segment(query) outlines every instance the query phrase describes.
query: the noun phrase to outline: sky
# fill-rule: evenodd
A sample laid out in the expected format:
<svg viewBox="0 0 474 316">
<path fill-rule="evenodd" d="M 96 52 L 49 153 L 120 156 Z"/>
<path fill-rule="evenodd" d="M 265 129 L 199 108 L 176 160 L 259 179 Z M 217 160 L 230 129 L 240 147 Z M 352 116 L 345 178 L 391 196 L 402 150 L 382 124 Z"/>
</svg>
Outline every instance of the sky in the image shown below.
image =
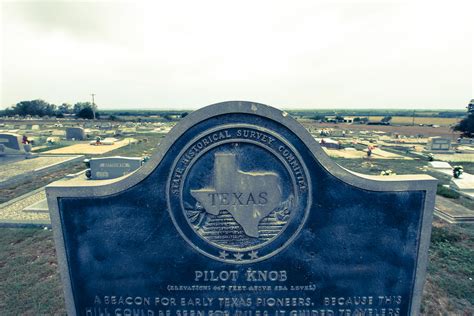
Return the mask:
<svg viewBox="0 0 474 316">
<path fill-rule="evenodd" d="M 471 0 L 378 0 L 374 1 L 358 0 L 216 1 L 203 0 L 195 1 L 15 1 L 1 0 L 1 73 L 0 110 L 23 100 L 42 99 L 55 104 L 90 101 L 93 92 L 98 109 L 194 109 L 222 101 L 237 100 L 254 101 L 286 109 L 334 108 L 464 109 L 474 95 L 474 65 L 473 61 L 474 7 Z"/>
</svg>

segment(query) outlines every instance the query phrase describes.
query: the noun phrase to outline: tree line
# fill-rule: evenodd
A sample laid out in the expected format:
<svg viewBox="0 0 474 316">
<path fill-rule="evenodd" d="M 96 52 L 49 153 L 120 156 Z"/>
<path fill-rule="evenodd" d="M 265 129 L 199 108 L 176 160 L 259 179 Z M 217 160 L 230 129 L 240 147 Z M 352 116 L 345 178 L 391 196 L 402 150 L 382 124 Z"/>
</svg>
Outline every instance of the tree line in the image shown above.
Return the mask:
<svg viewBox="0 0 474 316">
<path fill-rule="evenodd" d="M 324 115 L 318 114 L 309 118 L 322 122 L 339 123 L 344 122 L 345 118 L 345 117 L 341 115 L 337 115 L 333 118 L 329 118 Z M 367 117 L 354 117 L 353 120 L 354 123 L 365 124 L 369 123 L 369 118 Z M 382 125 L 388 125 L 391 120 L 392 120 L 392 116 L 384 116 L 379 122 L 384 124 Z"/>
<path fill-rule="evenodd" d="M 473 99 L 470 104 L 468 106 L 468 110 L 465 116 L 453 129 L 455 131 L 459 131 L 463 137 L 467 137 L 470 138 L 474 137 L 474 105 Z"/>
<path fill-rule="evenodd" d="M 97 119 L 101 114 L 97 111 L 97 106 L 89 102 L 78 102 L 74 104 L 63 103 L 59 106 L 52 104 L 40 99 L 36 99 L 38 100 L 22 101 L 10 107 L 3 111 L 3 115 L 9 116 L 13 116 L 17 115 L 22 116 L 28 116 L 26 115 L 43 117 L 45 116 L 62 118 L 66 116 L 74 116 L 78 118 L 89 119 L 94 119 L 94 111 Z"/>
<path fill-rule="evenodd" d="M 314 109 L 310 110 L 287 110 L 287 112 L 294 116 L 298 116 L 311 118 L 318 115 L 325 116 L 338 116 L 336 115 L 345 116 L 357 117 L 372 116 L 385 116 L 420 117 L 430 117 L 453 118 L 458 118 L 463 117 L 465 111 L 461 110 L 441 111 L 420 109 L 414 111 L 410 110 L 382 109 Z"/>
</svg>

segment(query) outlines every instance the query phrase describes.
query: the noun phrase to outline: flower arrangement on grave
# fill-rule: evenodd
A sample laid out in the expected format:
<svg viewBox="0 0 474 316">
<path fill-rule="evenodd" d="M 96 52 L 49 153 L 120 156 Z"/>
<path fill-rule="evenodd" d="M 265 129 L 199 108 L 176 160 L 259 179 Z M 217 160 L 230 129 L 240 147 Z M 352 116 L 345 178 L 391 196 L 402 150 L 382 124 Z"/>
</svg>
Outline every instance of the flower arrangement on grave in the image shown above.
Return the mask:
<svg viewBox="0 0 474 316">
<path fill-rule="evenodd" d="M 396 174 L 396 173 L 389 169 L 383 171 L 381 171 L 380 175 L 383 176 L 397 175 Z"/>
<path fill-rule="evenodd" d="M 453 177 L 457 179 L 458 178 L 460 178 L 463 173 L 463 167 L 461 166 L 454 166 L 453 169 Z"/>
</svg>

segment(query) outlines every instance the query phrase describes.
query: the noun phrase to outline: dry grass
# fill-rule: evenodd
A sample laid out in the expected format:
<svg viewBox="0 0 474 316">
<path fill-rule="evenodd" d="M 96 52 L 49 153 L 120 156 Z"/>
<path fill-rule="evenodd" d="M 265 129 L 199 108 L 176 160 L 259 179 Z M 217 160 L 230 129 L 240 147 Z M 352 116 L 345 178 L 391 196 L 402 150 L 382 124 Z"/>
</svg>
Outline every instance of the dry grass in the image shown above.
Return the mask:
<svg viewBox="0 0 474 316">
<path fill-rule="evenodd" d="M 321 129 L 328 128 L 349 130 L 356 131 L 382 131 L 388 133 L 396 133 L 401 135 L 410 136 L 424 135 L 424 137 L 429 137 L 438 136 L 447 137 L 455 140 L 459 137 L 459 133 L 453 132 L 449 126 L 442 126 L 438 128 L 417 125 L 413 126 L 401 126 L 391 125 L 387 126 L 377 125 L 353 124 L 345 124 L 341 123 L 337 124 L 331 123 L 320 123 L 316 121 L 308 119 L 302 119 L 298 121 L 303 124 L 303 126 L 312 130 L 315 129 Z"/>
<path fill-rule="evenodd" d="M 434 124 L 442 126 L 449 126 L 457 123 L 461 119 L 455 118 L 430 117 L 415 117 L 415 125 L 422 124 L 426 125 L 430 124 Z M 393 124 L 411 125 L 413 122 L 413 118 L 406 116 L 393 116 L 391 122 Z M 384 116 L 369 116 L 369 121 L 380 121 Z"/>
<path fill-rule="evenodd" d="M 65 315 L 64 302 L 53 241 L 52 232 L 38 229 L 11 229 L 1 228 L 0 233 L 0 315 Z"/>
</svg>

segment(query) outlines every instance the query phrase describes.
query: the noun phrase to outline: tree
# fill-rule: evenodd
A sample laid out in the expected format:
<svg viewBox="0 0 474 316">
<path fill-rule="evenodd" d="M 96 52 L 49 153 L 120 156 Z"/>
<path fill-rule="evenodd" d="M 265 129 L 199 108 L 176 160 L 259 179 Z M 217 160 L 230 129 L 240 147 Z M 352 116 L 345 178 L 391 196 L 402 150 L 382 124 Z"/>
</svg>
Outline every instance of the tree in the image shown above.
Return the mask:
<svg viewBox="0 0 474 316">
<path fill-rule="evenodd" d="M 35 100 L 27 101 L 22 101 L 18 103 L 11 108 L 7 109 L 6 113 L 9 115 L 17 115 L 24 116 L 29 115 L 36 116 L 34 115 L 41 116 L 51 116 L 55 115 L 56 110 L 56 106 L 45 101 L 40 99 Z"/>
<path fill-rule="evenodd" d="M 59 107 L 58 105 L 57 113 L 58 115 L 61 114 L 72 114 L 73 112 L 73 108 L 71 104 L 66 103 L 62 103 Z"/>
<path fill-rule="evenodd" d="M 474 113 L 469 113 L 466 117 L 461 120 L 453 129 L 454 131 L 458 131 L 462 133 L 462 136 L 467 137 L 474 137 Z"/>
<path fill-rule="evenodd" d="M 76 115 L 77 118 L 89 119 L 93 119 L 94 117 L 94 113 L 91 107 L 84 107 L 86 108 L 82 108 Z"/>
<path fill-rule="evenodd" d="M 88 102 L 78 102 L 74 104 L 73 109 L 73 113 L 77 115 L 82 109 L 87 108 L 92 108 L 92 103 Z"/>
<path fill-rule="evenodd" d="M 89 102 L 79 102 L 75 104 L 74 103 L 73 111 L 77 118 L 93 119 L 94 117 L 94 112 L 96 112 L 96 118 L 99 117 L 99 113 L 97 113 L 97 107 L 91 103 Z"/>
<path fill-rule="evenodd" d="M 325 116 L 320 114 L 317 114 L 312 117 L 310 118 L 317 121 L 325 121 L 326 117 Z"/>
<path fill-rule="evenodd" d="M 362 124 L 366 124 L 368 122 L 368 118 L 366 117 L 355 117 L 353 120 L 354 123 Z"/>
<path fill-rule="evenodd" d="M 390 122 L 392 120 L 392 116 L 386 116 L 380 120 L 382 121 L 380 122 L 386 123 Z"/>
</svg>

